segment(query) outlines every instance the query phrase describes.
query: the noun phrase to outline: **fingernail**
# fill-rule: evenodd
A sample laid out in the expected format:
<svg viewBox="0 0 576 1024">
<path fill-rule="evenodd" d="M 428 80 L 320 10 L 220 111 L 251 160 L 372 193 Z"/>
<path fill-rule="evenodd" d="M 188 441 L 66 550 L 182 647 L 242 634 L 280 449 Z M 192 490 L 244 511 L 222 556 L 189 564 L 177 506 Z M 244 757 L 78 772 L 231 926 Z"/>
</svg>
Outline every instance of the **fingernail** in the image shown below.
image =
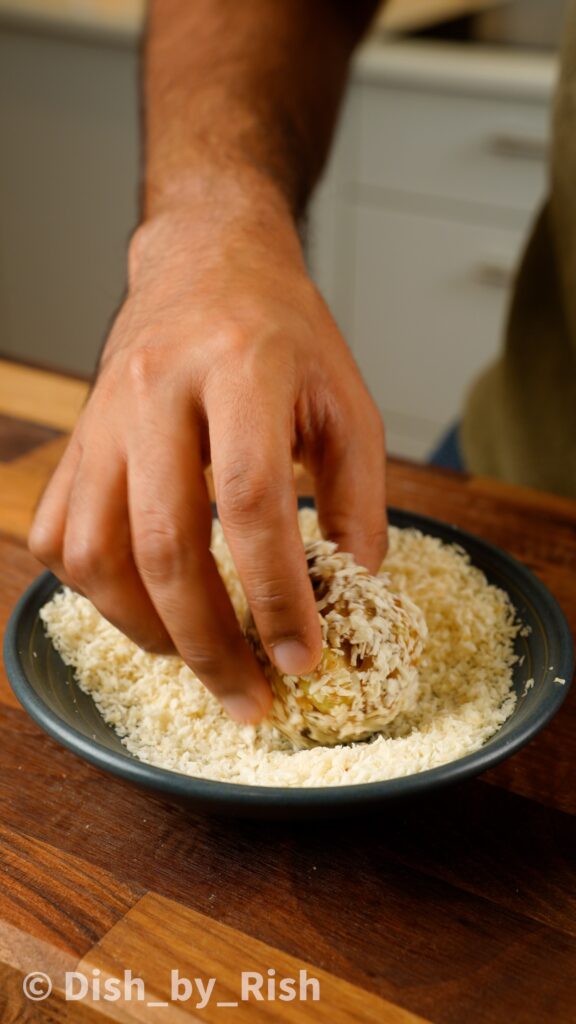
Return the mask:
<svg viewBox="0 0 576 1024">
<path fill-rule="evenodd" d="M 242 694 L 241 693 L 228 695 L 222 698 L 222 705 L 233 720 L 242 723 L 255 723 L 261 721 L 263 714 L 263 708 L 256 699 L 247 694 Z"/>
<path fill-rule="evenodd" d="M 311 657 L 309 649 L 302 643 L 297 640 L 287 640 L 276 644 L 272 648 L 272 655 L 275 663 L 280 672 L 286 675 L 302 675 L 311 670 L 311 665 L 310 661 Z"/>
</svg>

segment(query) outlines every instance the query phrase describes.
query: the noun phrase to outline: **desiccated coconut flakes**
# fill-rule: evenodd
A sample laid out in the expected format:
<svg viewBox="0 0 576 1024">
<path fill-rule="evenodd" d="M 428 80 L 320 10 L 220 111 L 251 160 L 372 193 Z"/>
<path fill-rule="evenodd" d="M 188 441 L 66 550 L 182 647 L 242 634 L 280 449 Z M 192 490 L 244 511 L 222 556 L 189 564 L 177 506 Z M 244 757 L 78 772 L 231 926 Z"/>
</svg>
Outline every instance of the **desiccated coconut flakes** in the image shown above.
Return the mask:
<svg viewBox="0 0 576 1024">
<path fill-rule="evenodd" d="M 414 530 L 390 528 L 390 549 L 381 570 L 389 576 L 391 586 L 414 602 L 425 617 L 428 633 L 419 663 L 419 697 L 415 708 L 399 715 L 371 740 L 345 745 L 298 750 L 267 721 L 256 727 L 235 724 L 179 657 L 145 653 L 107 622 L 87 599 L 67 589 L 58 592 L 40 612 L 47 632 L 66 663 L 74 667 L 80 687 L 92 696 L 105 720 L 115 728 L 129 752 L 151 764 L 194 776 L 230 782 L 269 786 L 312 787 L 366 783 L 404 776 L 445 764 L 480 748 L 512 713 L 516 699 L 512 686 L 512 669 L 516 659 L 513 648 L 520 627 L 507 594 L 489 583 L 461 549 Z M 248 605 L 219 523 L 214 523 L 212 549 L 240 622 L 244 621 Z M 307 508 L 298 514 L 304 540 L 321 539 L 315 512 Z"/>
</svg>

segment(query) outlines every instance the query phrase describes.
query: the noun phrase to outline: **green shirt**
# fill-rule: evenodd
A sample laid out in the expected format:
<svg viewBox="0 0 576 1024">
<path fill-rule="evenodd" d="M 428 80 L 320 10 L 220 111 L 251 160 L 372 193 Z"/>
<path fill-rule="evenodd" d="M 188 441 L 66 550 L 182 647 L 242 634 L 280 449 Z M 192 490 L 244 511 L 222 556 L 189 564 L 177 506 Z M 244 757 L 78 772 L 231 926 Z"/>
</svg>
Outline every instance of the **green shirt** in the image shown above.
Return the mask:
<svg viewBox="0 0 576 1024">
<path fill-rule="evenodd" d="M 460 439 L 466 464 L 472 472 L 502 478 L 513 482 L 576 497 L 576 0 L 571 0 L 563 48 L 561 77 L 555 105 L 550 195 L 536 222 L 520 267 L 508 321 L 503 356 L 476 383 L 467 400 Z"/>
</svg>

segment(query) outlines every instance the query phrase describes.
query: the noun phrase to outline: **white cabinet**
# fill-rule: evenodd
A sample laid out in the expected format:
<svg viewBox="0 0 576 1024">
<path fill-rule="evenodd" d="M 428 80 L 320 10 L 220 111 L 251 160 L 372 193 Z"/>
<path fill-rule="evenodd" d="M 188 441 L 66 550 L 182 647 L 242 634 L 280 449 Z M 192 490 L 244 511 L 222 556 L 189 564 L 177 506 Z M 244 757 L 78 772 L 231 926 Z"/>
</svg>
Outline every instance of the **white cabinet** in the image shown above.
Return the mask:
<svg viewBox="0 0 576 1024">
<path fill-rule="evenodd" d="M 328 300 L 384 416 L 390 452 L 412 458 L 425 458 L 444 430 L 458 417 L 465 393 L 476 374 L 493 359 L 500 347 L 515 269 L 532 220 L 546 191 L 550 109 L 555 63 L 552 57 L 523 61 L 506 54 L 471 55 L 469 75 L 460 50 L 461 76 L 447 70 L 447 48 L 438 48 L 438 70 L 434 64 L 434 48 L 405 47 L 406 62 L 398 60 L 403 46 L 382 46 L 381 74 L 373 45 L 366 76 L 361 57 L 351 84 L 332 161 L 311 212 L 310 267 Z"/>
<path fill-rule="evenodd" d="M 425 457 L 435 437 L 458 415 L 461 398 L 471 378 L 497 352 L 503 310 L 522 235 L 517 229 L 465 224 L 456 220 L 359 205 L 356 212 L 356 262 L 350 326 L 357 360 L 382 409 L 391 450 L 410 457 Z"/>
<path fill-rule="evenodd" d="M 487 205 L 495 209 L 531 211 L 543 184 L 543 169 L 549 138 L 547 105 L 521 102 L 502 98 L 446 93 L 371 84 L 363 87 L 357 177 L 358 183 L 440 199 Z"/>
</svg>

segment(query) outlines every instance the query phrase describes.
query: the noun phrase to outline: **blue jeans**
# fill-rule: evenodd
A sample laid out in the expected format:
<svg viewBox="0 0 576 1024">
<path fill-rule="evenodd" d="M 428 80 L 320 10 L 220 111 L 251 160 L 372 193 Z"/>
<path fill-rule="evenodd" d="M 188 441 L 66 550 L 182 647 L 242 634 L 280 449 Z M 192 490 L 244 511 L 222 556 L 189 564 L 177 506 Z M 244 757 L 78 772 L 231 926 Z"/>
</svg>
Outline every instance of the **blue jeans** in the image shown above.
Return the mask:
<svg viewBox="0 0 576 1024">
<path fill-rule="evenodd" d="M 434 466 L 464 473 L 466 469 L 459 442 L 459 424 L 455 424 L 447 432 L 428 458 L 428 464 Z"/>
</svg>

